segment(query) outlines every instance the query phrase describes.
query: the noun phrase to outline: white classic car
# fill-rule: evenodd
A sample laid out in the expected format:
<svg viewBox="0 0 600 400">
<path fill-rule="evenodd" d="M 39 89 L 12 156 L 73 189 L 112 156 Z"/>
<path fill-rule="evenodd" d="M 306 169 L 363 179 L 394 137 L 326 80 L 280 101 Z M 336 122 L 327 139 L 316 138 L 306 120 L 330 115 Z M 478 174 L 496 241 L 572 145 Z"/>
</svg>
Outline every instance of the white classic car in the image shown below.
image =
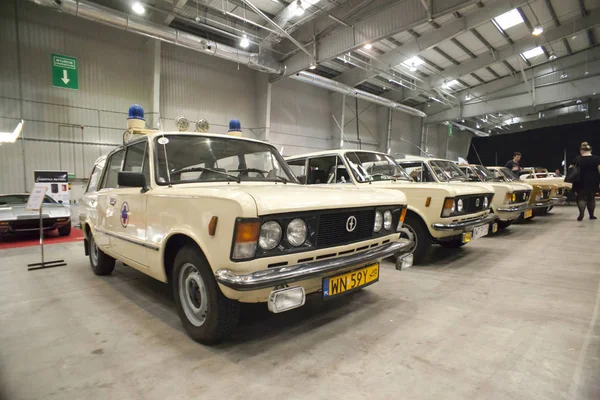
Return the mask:
<svg viewBox="0 0 600 400">
<path fill-rule="evenodd" d="M 495 192 L 495 197 L 492 203 L 492 210 L 498 217 L 498 225 L 500 229 L 504 229 L 519 219 L 523 213 L 523 218 L 527 219 L 533 217 L 533 206 L 529 204 L 530 197 L 533 190 L 532 186 L 525 183 L 511 182 L 507 182 L 498 178 L 494 172 L 481 165 L 470 164 L 468 165 L 459 165 L 459 167 L 465 174 L 469 182 L 482 182 L 488 184 L 494 188 Z"/>
<path fill-rule="evenodd" d="M 39 219 L 40 215 L 39 211 L 29 211 L 25 209 L 29 196 L 26 192 L 22 194 L 12 194 L 0 195 L 0 234 L 17 233 L 15 234 L 39 231 L 40 227 Z M 71 232 L 71 215 L 69 207 L 61 203 L 57 202 L 49 196 L 45 196 L 42 205 L 42 225 L 45 232 L 57 230 L 60 236 L 68 236 Z"/>
<path fill-rule="evenodd" d="M 112 273 L 116 259 L 158 280 L 172 284 L 176 306 L 184 327 L 192 338 L 206 344 L 216 343 L 228 335 L 239 318 L 239 303 L 266 302 L 270 311 L 277 313 L 303 306 L 306 294 L 319 292 L 326 299 L 345 294 L 376 282 L 379 278 L 379 260 L 409 248 L 413 244 L 399 235 L 407 202 L 403 193 L 384 190 L 368 192 L 357 190 L 350 194 L 341 188 L 311 189 L 300 185 L 275 147 L 265 142 L 226 135 L 176 132 L 156 132 L 136 138 L 99 160 L 94 167 L 87 192 L 82 201 L 81 223 L 85 234 L 85 246 L 94 274 L 103 275 Z M 409 266 L 413 257 L 405 255 L 396 266 Z"/>
<path fill-rule="evenodd" d="M 304 184 L 320 186 L 326 183 L 343 187 L 358 188 L 368 192 L 374 189 L 394 189 L 406 194 L 408 201 L 408 212 L 403 227 L 415 241 L 412 249 L 415 263 L 421 263 L 427 258 L 432 244 L 439 244 L 446 247 L 459 247 L 473 240 L 488 234 L 490 225 L 497 217 L 490 214 L 489 205 L 494 193 L 491 188 L 485 189 L 476 186 L 413 182 L 402 168 L 389 156 L 383 153 L 368 151 L 347 149 L 333 150 L 287 157 L 286 161 Z"/>
<path fill-rule="evenodd" d="M 556 196 L 554 200 L 559 201 L 559 202 L 565 200 L 565 197 L 572 188 L 572 184 L 564 181 L 564 177 L 558 176 L 554 173 L 550 173 L 546 170 L 540 171 L 533 168 L 525 168 L 520 172 L 519 176 L 521 180 L 527 183 L 543 183 L 552 185 L 556 185 Z"/>
</svg>

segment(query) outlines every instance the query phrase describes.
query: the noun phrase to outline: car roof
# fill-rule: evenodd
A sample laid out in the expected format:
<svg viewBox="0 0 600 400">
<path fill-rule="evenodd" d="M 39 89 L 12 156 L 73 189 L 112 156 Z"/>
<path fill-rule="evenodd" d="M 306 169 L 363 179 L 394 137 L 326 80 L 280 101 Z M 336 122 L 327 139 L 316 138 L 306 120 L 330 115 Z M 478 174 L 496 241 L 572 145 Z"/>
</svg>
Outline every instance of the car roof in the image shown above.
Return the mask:
<svg viewBox="0 0 600 400">
<path fill-rule="evenodd" d="M 325 150 L 316 152 L 306 153 L 296 155 L 292 155 L 284 157 L 286 160 L 290 160 L 298 158 L 316 157 L 318 156 L 336 154 L 345 154 L 351 152 L 358 152 L 378 154 L 382 154 L 387 155 L 393 158 L 392 156 L 378 151 L 365 150 L 357 149 L 334 149 L 330 150 Z"/>
</svg>

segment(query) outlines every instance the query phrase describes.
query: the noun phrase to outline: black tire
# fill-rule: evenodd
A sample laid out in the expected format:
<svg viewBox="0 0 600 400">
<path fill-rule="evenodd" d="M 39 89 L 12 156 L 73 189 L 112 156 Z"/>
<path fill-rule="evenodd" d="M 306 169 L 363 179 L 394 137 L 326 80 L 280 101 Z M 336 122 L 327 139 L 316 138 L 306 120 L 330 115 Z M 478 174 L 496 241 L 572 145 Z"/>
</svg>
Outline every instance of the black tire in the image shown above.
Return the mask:
<svg viewBox="0 0 600 400">
<path fill-rule="evenodd" d="M 102 276 L 106 275 L 110 275 L 114 269 L 115 265 L 115 259 L 109 256 L 97 247 L 94 240 L 93 234 L 89 233 L 88 243 L 89 247 L 88 250 L 91 268 L 95 275 Z"/>
<path fill-rule="evenodd" d="M 414 235 L 415 245 L 408 253 L 412 252 L 414 266 L 425 262 L 430 254 L 431 244 L 431 238 L 426 227 L 420 219 L 412 214 L 407 215 L 403 224 L 403 228 L 406 228 Z"/>
<path fill-rule="evenodd" d="M 463 243 L 462 240 L 458 239 L 454 239 L 449 241 L 444 241 L 439 243 L 442 247 L 446 248 L 450 248 L 454 249 L 459 248 L 465 245 L 467 243 Z"/>
<path fill-rule="evenodd" d="M 57 229 L 60 236 L 69 236 L 71 232 L 71 225 L 69 224 L 63 227 Z"/>
<path fill-rule="evenodd" d="M 513 224 L 514 220 L 508 221 L 503 221 L 499 220 L 497 221 L 498 227 L 498 229 L 501 230 L 508 228 L 509 226 Z"/>
<path fill-rule="evenodd" d="M 189 244 L 181 248 L 175 257 L 171 277 L 171 281 L 177 310 L 185 330 L 192 339 L 206 345 L 216 344 L 228 337 L 239 321 L 240 309 L 239 302 L 231 300 L 225 297 L 219 288 L 212 271 L 201 251 L 197 246 Z"/>
</svg>

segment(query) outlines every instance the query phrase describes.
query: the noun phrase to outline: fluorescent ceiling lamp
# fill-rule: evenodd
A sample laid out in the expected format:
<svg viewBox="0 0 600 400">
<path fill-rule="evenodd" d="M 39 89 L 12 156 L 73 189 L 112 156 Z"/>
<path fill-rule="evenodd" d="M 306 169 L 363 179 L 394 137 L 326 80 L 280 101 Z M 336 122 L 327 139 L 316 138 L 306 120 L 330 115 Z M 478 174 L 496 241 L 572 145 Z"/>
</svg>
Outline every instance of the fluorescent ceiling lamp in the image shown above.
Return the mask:
<svg viewBox="0 0 600 400">
<path fill-rule="evenodd" d="M 246 34 L 245 33 L 240 41 L 240 45 L 242 48 L 246 48 L 249 47 L 250 44 L 249 39 L 248 39 Z"/>
<path fill-rule="evenodd" d="M 538 56 L 545 53 L 544 52 L 543 50 L 539 45 L 538 47 L 531 49 L 522 53 L 523 57 L 527 59 L 530 59 Z"/>
<path fill-rule="evenodd" d="M 141 15 L 145 14 L 145 8 L 140 2 L 136 2 L 132 4 L 132 8 L 133 12 L 139 15 Z"/>
<path fill-rule="evenodd" d="M 448 82 L 445 82 L 442 86 L 442 87 L 447 88 L 451 87 L 449 86 L 457 85 L 459 82 L 455 79 L 452 80 Z"/>
<path fill-rule="evenodd" d="M 312 63 L 311 63 L 309 67 L 310 70 L 312 70 L 316 69 L 316 64 Z"/>
<path fill-rule="evenodd" d="M 18 124 L 13 132 L 0 132 L 0 143 L 14 143 L 17 139 L 21 132 L 24 123 L 22 119 Z"/>
<path fill-rule="evenodd" d="M 370 49 L 374 46 L 370 43 L 368 43 L 364 45 L 364 48 L 366 49 Z"/>
<path fill-rule="evenodd" d="M 402 63 L 405 67 L 409 67 L 410 71 L 414 72 L 416 71 L 418 66 L 424 63 L 424 61 L 418 57 L 416 56 L 415 56 L 411 58 Z"/>
<path fill-rule="evenodd" d="M 505 30 L 519 24 L 523 23 L 524 21 L 520 13 L 516 8 L 512 10 L 507 12 L 495 18 L 494 19 L 497 24 L 504 30 Z"/>
<path fill-rule="evenodd" d="M 296 4 L 296 7 L 294 13 L 297 16 L 301 16 L 303 15 L 305 11 L 300 0 L 297 0 L 295 4 Z"/>
<path fill-rule="evenodd" d="M 538 36 L 544 32 L 544 31 L 543 27 L 538 25 L 532 31 L 532 35 L 537 36 Z"/>
</svg>

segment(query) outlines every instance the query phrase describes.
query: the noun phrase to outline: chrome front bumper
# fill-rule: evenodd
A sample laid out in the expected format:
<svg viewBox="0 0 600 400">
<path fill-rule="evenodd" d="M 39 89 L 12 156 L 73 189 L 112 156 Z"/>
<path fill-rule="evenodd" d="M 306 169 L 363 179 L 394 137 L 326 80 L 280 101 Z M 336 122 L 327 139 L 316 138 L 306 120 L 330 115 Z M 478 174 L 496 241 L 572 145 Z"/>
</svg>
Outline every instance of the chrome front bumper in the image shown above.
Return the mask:
<svg viewBox="0 0 600 400">
<path fill-rule="evenodd" d="M 532 208 L 531 207 L 528 202 L 524 204 L 516 206 L 506 206 L 500 207 L 496 210 L 499 212 L 507 212 L 511 213 L 516 212 L 523 212 L 528 210 Z"/>
<path fill-rule="evenodd" d="M 448 230 L 460 230 L 467 229 L 473 227 L 492 223 L 497 219 L 497 215 L 493 214 L 489 214 L 485 216 L 474 220 L 454 222 L 446 224 L 438 223 L 432 224 L 432 228 L 435 230 L 439 230 L 443 231 Z"/>
<path fill-rule="evenodd" d="M 399 252 L 409 249 L 412 245 L 412 241 L 407 239 L 400 239 L 399 241 L 386 244 L 363 252 L 331 259 L 300 264 L 266 269 L 246 274 L 239 274 L 227 269 L 218 270 L 215 274 L 216 280 L 221 284 L 235 290 L 242 291 L 248 291 L 275 287 L 312 278 L 322 277 L 346 268 L 356 266 L 387 257 Z"/>
<path fill-rule="evenodd" d="M 554 199 L 550 199 L 549 201 L 545 202 L 537 202 L 533 204 L 533 208 L 544 208 L 557 205 L 558 203 L 558 201 Z"/>
</svg>

